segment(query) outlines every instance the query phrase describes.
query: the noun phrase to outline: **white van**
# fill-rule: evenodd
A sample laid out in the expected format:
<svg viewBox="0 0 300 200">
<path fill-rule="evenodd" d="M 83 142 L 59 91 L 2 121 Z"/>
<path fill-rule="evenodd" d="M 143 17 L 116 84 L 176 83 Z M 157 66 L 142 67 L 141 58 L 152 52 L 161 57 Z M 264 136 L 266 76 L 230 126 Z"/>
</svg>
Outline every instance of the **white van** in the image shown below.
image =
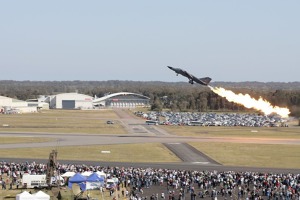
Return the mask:
<svg viewBox="0 0 300 200">
<path fill-rule="evenodd" d="M 41 188 L 48 187 L 46 179 L 46 175 L 32 175 L 25 173 L 22 178 L 22 184 L 23 188 Z M 51 184 L 54 185 L 56 184 L 56 177 L 52 177 L 51 180 Z M 60 184 L 62 187 L 65 183 L 64 184 L 64 180 L 61 176 L 60 179 Z"/>
</svg>

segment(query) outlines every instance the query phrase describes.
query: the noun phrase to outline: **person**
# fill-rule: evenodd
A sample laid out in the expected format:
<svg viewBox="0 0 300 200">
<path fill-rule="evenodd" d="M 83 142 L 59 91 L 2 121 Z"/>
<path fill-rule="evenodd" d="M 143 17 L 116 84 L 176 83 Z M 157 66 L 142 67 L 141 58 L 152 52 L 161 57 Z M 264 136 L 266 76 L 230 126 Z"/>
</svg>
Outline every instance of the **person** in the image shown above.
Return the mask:
<svg viewBox="0 0 300 200">
<path fill-rule="evenodd" d="M 150 197 L 150 200 L 155 200 L 155 195 L 153 193 Z"/>
<path fill-rule="evenodd" d="M 114 189 L 112 188 L 108 191 L 110 192 L 110 195 L 111 197 L 114 192 Z"/>
<path fill-rule="evenodd" d="M 5 181 L 2 180 L 2 190 L 6 190 L 6 185 Z"/>
<path fill-rule="evenodd" d="M 20 183 L 19 180 L 16 180 L 16 189 L 18 189 Z"/>
</svg>

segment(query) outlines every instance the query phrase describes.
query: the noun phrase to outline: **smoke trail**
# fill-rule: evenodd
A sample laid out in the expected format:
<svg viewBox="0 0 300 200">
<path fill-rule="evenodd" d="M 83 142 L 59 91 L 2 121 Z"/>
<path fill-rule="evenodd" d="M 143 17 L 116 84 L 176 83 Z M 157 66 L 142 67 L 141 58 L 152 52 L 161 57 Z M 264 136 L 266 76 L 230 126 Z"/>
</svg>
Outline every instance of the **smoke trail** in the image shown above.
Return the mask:
<svg viewBox="0 0 300 200">
<path fill-rule="evenodd" d="M 287 108 L 281 108 L 277 106 L 272 106 L 271 103 L 261 98 L 261 97 L 257 100 L 253 98 L 248 94 L 236 94 L 233 92 L 220 87 L 216 87 L 208 86 L 212 91 L 222 97 L 224 97 L 230 102 L 232 102 L 240 104 L 246 107 L 247 108 L 253 108 L 257 110 L 261 111 L 266 115 L 268 115 L 272 113 L 275 113 L 279 115 L 284 118 L 287 118 L 290 113 L 289 109 Z"/>
</svg>

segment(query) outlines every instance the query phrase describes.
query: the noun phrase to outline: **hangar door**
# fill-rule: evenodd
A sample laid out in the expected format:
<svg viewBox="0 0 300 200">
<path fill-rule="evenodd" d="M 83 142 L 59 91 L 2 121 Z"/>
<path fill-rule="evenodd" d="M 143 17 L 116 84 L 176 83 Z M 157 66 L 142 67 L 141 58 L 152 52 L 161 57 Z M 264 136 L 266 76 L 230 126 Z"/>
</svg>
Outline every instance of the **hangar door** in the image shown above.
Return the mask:
<svg viewBox="0 0 300 200">
<path fill-rule="evenodd" d="M 62 109 L 75 109 L 75 100 L 62 100 Z"/>
</svg>

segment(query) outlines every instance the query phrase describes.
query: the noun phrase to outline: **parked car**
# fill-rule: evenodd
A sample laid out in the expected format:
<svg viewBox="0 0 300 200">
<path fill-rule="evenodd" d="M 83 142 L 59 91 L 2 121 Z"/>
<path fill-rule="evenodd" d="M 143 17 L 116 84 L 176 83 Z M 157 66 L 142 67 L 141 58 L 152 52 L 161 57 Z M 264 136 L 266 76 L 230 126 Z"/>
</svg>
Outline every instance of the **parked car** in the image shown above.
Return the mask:
<svg viewBox="0 0 300 200">
<path fill-rule="evenodd" d="M 114 122 L 110 120 L 109 121 L 108 119 L 107 124 L 114 124 Z"/>
</svg>

